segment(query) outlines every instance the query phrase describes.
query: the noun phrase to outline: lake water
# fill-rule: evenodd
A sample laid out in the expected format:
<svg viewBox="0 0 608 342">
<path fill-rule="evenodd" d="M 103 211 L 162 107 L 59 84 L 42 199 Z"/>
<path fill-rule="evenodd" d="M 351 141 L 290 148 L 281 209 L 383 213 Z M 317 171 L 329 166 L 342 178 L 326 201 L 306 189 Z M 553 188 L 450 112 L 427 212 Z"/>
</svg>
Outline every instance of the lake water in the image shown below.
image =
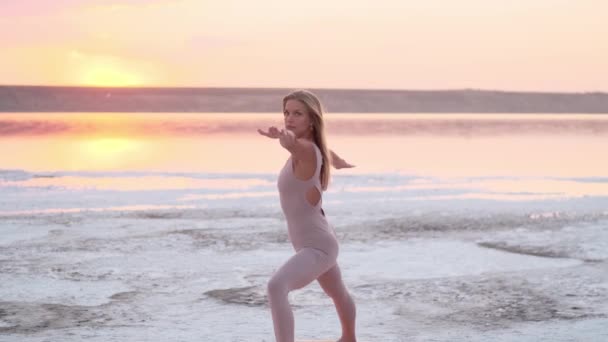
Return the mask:
<svg viewBox="0 0 608 342">
<path fill-rule="evenodd" d="M 157 114 L 28 113 L 0 115 L 0 336 L 9 341 L 119 341 L 273 341 L 272 324 L 265 296 L 265 281 L 292 254 L 276 190 L 276 175 L 289 155 L 277 142 L 257 134 L 257 128 L 282 127 L 282 114 Z M 605 340 L 608 336 L 608 157 L 608 115 L 496 114 L 326 114 L 329 147 L 357 167 L 332 171 L 332 183 L 323 196 L 323 207 L 342 244 L 338 261 L 358 307 L 358 330 L 361 341 L 438 341 L 495 339 L 529 341 Z M 289 295 L 296 317 L 296 333 L 299 338 L 339 338 L 339 323 L 331 301 L 315 283 Z"/>
</svg>

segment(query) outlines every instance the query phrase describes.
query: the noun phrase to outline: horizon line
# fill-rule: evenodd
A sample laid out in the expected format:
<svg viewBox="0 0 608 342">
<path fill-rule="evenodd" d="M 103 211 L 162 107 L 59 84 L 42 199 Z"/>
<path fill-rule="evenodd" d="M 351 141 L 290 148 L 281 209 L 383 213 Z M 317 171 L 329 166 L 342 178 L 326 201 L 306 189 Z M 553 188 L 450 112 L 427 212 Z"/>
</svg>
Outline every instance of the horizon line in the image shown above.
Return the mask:
<svg viewBox="0 0 608 342">
<path fill-rule="evenodd" d="M 140 85 L 134 86 L 104 86 L 82 85 L 51 85 L 29 84 L 0 84 L 0 88 L 72 88 L 110 90 L 133 89 L 173 89 L 177 90 L 181 89 L 188 90 L 201 89 L 199 90 L 208 89 L 216 90 L 223 89 L 246 90 L 294 90 L 303 89 L 325 91 L 367 91 L 390 92 L 483 92 L 506 93 L 548 94 L 595 94 L 608 95 L 608 91 L 591 90 L 587 91 L 565 91 L 521 90 L 488 89 L 480 88 L 448 88 L 426 89 L 422 89 L 378 88 L 328 88 L 306 87 L 253 87 L 243 86 L 239 87 L 229 86 L 147 86 Z"/>
</svg>

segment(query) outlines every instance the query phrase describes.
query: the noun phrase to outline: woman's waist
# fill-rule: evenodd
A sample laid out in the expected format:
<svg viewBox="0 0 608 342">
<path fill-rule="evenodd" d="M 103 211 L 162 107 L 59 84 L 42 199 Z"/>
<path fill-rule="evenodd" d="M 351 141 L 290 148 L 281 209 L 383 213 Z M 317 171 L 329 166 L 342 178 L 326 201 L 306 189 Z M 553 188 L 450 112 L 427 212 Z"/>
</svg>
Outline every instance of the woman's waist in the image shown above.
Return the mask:
<svg viewBox="0 0 608 342">
<path fill-rule="evenodd" d="M 280 202 L 282 210 L 286 217 L 298 217 L 298 218 L 307 216 L 312 217 L 319 215 L 323 217 L 324 213 L 322 211 L 322 200 L 319 200 L 315 205 L 311 204 L 305 199 L 300 199 L 296 200 L 281 200 Z"/>
<path fill-rule="evenodd" d="M 320 207 L 323 202 L 323 197 L 319 197 L 314 199 L 308 199 L 304 193 L 300 193 L 296 194 L 280 194 L 280 201 L 281 205 L 284 209 L 299 210 L 315 209 Z"/>
<path fill-rule="evenodd" d="M 323 214 L 320 208 L 316 210 L 302 211 L 284 211 L 284 216 L 289 227 L 290 226 L 300 226 L 305 227 L 312 226 L 314 227 L 321 226 L 321 227 L 330 225 L 327 219 Z"/>
<path fill-rule="evenodd" d="M 323 235 L 327 234 L 335 236 L 335 232 L 333 228 L 326 220 L 322 222 L 287 222 L 287 227 L 290 235 L 295 234 L 299 236 L 306 236 Z"/>
</svg>

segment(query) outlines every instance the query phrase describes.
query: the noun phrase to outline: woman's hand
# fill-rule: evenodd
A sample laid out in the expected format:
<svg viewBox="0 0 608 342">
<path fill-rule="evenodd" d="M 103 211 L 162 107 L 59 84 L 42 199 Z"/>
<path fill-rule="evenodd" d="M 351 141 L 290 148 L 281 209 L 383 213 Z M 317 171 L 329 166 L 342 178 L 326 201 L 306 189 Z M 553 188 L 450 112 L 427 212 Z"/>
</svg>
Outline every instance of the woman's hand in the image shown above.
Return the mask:
<svg viewBox="0 0 608 342">
<path fill-rule="evenodd" d="M 333 167 L 337 169 L 348 168 L 352 168 L 356 166 L 349 163 L 342 159 L 339 160 L 334 160 L 332 163 Z"/>
<path fill-rule="evenodd" d="M 335 167 L 334 168 L 338 169 L 347 168 L 352 168 L 356 166 L 347 162 L 336 154 L 334 151 L 330 150 L 331 158 L 331 165 Z"/>
<path fill-rule="evenodd" d="M 279 139 L 281 145 L 285 148 L 289 150 L 294 146 L 296 142 L 296 138 L 293 132 L 289 130 L 285 129 L 280 130 L 274 126 L 270 126 L 267 132 L 260 129 L 258 129 L 259 134 L 260 134 L 273 139 Z"/>
<path fill-rule="evenodd" d="M 292 131 L 285 129 L 281 129 L 279 136 L 279 140 L 281 145 L 285 148 L 290 151 L 292 151 L 292 147 L 294 146 L 296 142 L 296 138 L 294 133 Z"/>
<path fill-rule="evenodd" d="M 260 134 L 273 139 L 277 139 L 280 137 L 280 133 L 281 133 L 276 127 L 272 126 L 270 127 L 269 127 L 268 131 L 264 132 L 263 130 L 259 129 L 258 130 L 259 134 Z"/>
</svg>

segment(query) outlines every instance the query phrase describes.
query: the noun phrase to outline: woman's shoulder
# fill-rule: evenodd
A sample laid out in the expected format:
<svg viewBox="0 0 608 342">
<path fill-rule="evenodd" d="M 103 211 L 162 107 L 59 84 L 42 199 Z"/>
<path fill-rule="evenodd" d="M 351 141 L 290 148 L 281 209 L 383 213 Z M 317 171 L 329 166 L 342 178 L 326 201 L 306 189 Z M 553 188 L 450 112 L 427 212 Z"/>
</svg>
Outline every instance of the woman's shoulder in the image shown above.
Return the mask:
<svg viewBox="0 0 608 342">
<path fill-rule="evenodd" d="M 316 153 L 321 151 L 320 150 L 318 146 L 317 146 L 315 142 L 307 140 L 303 140 L 302 143 L 310 157 L 316 157 Z"/>
</svg>

